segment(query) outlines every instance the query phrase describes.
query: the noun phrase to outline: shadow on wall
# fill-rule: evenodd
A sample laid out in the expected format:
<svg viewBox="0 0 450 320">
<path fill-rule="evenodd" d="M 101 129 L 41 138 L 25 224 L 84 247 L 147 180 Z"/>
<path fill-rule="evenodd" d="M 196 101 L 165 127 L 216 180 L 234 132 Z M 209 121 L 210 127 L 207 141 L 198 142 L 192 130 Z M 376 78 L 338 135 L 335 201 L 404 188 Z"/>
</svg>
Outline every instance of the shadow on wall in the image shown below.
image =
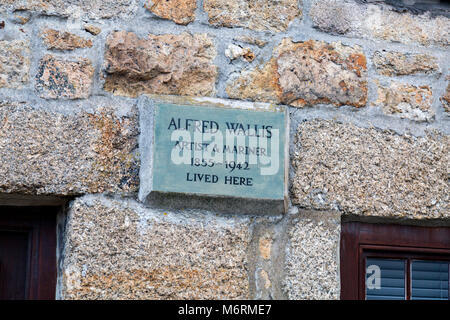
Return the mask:
<svg viewBox="0 0 450 320">
<path fill-rule="evenodd" d="M 356 2 L 368 4 L 372 4 L 384 3 L 392 7 L 395 11 L 400 12 L 408 12 L 419 15 L 424 13 L 429 12 L 432 17 L 440 15 L 446 17 L 450 17 L 450 0 L 356 0 Z"/>
</svg>

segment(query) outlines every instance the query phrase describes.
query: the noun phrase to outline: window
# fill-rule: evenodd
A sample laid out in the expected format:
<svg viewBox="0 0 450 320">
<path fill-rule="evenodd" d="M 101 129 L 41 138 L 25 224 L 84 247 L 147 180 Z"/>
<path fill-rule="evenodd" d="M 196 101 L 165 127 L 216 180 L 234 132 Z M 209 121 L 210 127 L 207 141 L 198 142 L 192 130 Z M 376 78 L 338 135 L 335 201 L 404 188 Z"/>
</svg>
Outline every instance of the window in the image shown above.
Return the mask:
<svg viewBox="0 0 450 320">
<path fill-rule="evenodd" d="M 0 206 L 0 300 L 27 299 L 54 299 L 56 286 L 56 219 L 57 207 L 16 207 Z"/>
<path fill-rule="evenodd" d="M 341 299 L 357 299 L 378 300 L 382 299 L 397 300 L 412 300 L 416 299 L 425 300 L 449 300 L 450 246 L 450 227 L 426 227 L 372 224 L 352 222 L 342 224 L 341 245 Z"/>
</svg>

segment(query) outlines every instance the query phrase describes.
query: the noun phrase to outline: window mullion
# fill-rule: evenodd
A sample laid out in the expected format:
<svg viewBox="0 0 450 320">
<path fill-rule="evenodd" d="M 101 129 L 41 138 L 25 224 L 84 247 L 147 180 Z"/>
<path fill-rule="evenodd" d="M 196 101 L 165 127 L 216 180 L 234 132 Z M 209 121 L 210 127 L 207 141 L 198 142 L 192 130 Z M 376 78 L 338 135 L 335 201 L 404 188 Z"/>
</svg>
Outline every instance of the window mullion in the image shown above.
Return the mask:
<svg viewBox="0 0 450 320">
<path fill-rule="evenodd" d="M 412 280 L 411 275 L 411 258 L 407 258 L 406 265 L 406 300 L 411 300 Z"/>
</svg>

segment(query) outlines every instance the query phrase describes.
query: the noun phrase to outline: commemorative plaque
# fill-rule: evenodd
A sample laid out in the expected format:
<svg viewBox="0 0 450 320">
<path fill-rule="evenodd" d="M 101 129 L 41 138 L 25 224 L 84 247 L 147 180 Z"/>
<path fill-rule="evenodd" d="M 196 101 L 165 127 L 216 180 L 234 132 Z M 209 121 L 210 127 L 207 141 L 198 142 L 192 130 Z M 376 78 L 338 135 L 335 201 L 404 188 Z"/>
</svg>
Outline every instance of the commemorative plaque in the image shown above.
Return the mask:
<svg viewBox="0 0 450 320">
<path fill-rule="evenodd" d="M 283 200 L 285 196 L 286 166 L 286 135 L 288 124 L 286 110 L 279 106 L 263 109 L 246 109 L 199 105 L 199 106 L 157 103 L 153 106 L 152 177 L 151 191 L 191 194 L 206 196 L 232 197 L 273 200 Z"/>
</svg>

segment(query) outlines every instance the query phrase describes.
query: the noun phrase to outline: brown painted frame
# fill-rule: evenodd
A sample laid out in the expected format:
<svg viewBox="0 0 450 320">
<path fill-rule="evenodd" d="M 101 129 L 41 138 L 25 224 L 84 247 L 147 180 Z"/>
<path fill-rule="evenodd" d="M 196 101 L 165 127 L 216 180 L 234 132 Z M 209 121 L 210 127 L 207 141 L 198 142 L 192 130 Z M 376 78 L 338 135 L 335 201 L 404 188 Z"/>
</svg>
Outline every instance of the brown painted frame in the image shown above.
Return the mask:
<svg viewBox="0 0 450 320">
<path fill-rule="evenodd" d="M 20 207 L 0 206 L 0 230 L 6 230 L 23 231 L 28 233 L 29 241 L 29 264 L 27 270 L 27 278 L 26 299 L 41 300 L 51 300 L 55 299 L 56 282 L 57 273 L 56 256 L 57 245 L 56 240 L 56 229 L 57 223 L 56 218 L 59 207 Z"/>
<path fill-rule="evenodd" d="M 341 299 L 346 300 L 360 300 L 365 299 L 365 257 L 372 257 L 401 258 L 406 259 L 406 298 L 409 299 L 411 294 L 410 283 L 410 260 L 417 259 L 450 260 L 450 227 L 426 227 L 386 224 L 373 224 L 357 222 L 346 222 L 342 224 L 340 253 L 341 295 Z"/>
</svg>

